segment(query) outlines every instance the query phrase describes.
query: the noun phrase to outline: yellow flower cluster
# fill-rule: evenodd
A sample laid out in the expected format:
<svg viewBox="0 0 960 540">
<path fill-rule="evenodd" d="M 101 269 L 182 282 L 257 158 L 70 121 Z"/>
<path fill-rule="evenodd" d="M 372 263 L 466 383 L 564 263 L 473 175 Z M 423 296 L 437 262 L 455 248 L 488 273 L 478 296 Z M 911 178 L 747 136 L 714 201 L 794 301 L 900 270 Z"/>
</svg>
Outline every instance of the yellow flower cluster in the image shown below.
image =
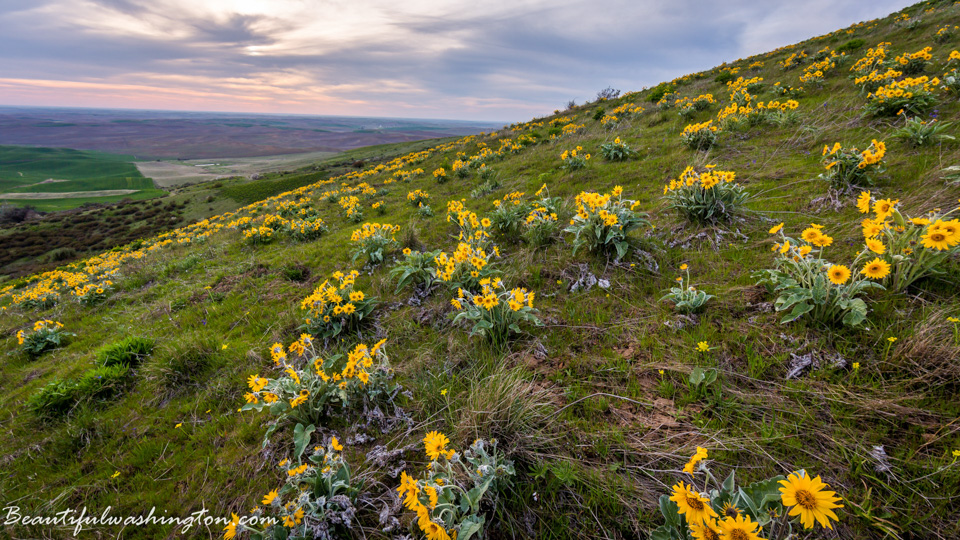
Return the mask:
<svg viewBox="0 0 960 540">
<path fill-rule="evenodd" d="M 735 172 L 731 171 L 714 170 L 714 166 L 707 166 L 707 171 L 699 174 L 693 167 L 687 166 L 678 179 L 671 179 L 669 184 L 665 185 L 663 189 L 664 194 L 682 187 L 689 187 L 699 184 L 704 189 L 709 189 L 720 183 L 729 183 L 735 181 Z"/>
<path fill-rule="evenodd" d="M 566 150 L 561 154 L 560 159 L 565 161 L 569 159 L 580 157 L 584 159 L 590 159 L 590 154 L 585 154 L 585 155 L 581 153 L 583 149 L 579 144 L 575 149 L 571 150 Z"/>
<path fill-rule="evenodd" d="M 428 201 L 430 197 L 429 193 L 421 189 L 417 189 L 413 191 L 407 193 L 407 200 L 411 202 L 414 206 L 418 206 L 422 202 Z"/>
<path fill-rule="evenodd" d="M 360 242 L 375 237 L 392 238 L 400 229 L 400 225 L 395 225 L 375 223 L 365 223 L 351 234 L 351 242 Z"/>
<path fill-rule="evenodd" d="M 717 132 L 721 129 L 714 125 L 712 120 L 708 120 L 708 121 L 700 123 L 690 124 L 685 127 L 681 135 L 692 135 L 704 131 Z"/>
<path fill-rule="evenodd" d="M 903 53 L 895 58 L 895 62 L 902 66 L 905 66 L 911 63 L 911 61 L 920 61 L 929 62 L 932 58 L 932 47 L 928 46 L 921 50 L 911 53 Z"/>
<path fill-rule="evenodd" d="M 480 247 L 475 247 L 466 242 L 460 242 L 452 255 L 442 252 L 434 259 L 437 266 L 437 276 L 440 281 L 449 282 L 463 273 L 467 273 L 475 280 L 479 279 L 483 270 L 490 263 L 496 252 L 489 252 Z"/>
<path fill-rule="evenodd" d="M 867 53 L 861 58 L 851 67 L 850 71 L 860 74 L 868 73 L 882 67 L 886 59 L 887 48 L 891 45 L 890 42 L 881 42 L 876 47 L 868 49 Z"/>
<path fill-rule="evenodd" d="M 927 75 L 913 78 L 908 77 L 898 81 L 894 81 L 882 86 L 872 93 L 868 94 L 867 98 L 882 103 L 888 100 L 899 98 L 910 99 L 916 94 L 921 91 L 930 93 L 936 91 L 936 87 L 940 84 L 940 80 L 935 77 L 931 79 Z"/>
<path fill-rule="evenodd" d="M 794 110 L 798 108 L 799 103 L 795 100 L 791 99 L 781 103 L 780 101 L 758 102 L 755 105 L 756 109 L 761 110 L 777 110 L 781 111 Z"/>
<path fill-rule="evenodd" d="M 354 291 L 353 287 L 356 279 L 360 273 L 355 270 L 346 275 L 338 271 L 333 273 L 332 278 L 338 281 L 332 284 L 330 280 L 326 280 L 301 302 L 301 309 L 308 312 L 308 324 L 318 321 L 329 323 L 332 317 L 352 315 L 357 310 L 356 302 L 363 301 L 365 297 L 363 291 Z"/>
<path fill-rule="evenodd" d="M 789 69 L 796 66 L 800 65 L 808 56 L 805 51 L 800 51 L 793 53 L 783 60 L 779 64 L 782 69 Z"/>
<path fill-rule="evenodd" d="M 339 199 L 338 203 L 345 213 L 345 217 L 355 219 L 361 215 L 360 202 L 358 197 L 350 195 L 342 197 Z"/>
</svg>

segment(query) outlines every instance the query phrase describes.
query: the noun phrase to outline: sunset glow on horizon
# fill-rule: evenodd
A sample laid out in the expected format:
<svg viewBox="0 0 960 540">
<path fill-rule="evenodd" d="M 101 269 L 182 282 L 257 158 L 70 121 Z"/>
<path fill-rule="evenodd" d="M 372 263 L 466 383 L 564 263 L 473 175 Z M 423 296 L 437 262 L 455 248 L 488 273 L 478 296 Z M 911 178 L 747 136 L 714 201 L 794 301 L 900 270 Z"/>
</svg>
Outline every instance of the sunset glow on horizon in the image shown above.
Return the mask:
<svg viewBox="0 0 960 540">
<path fill-rule="evenodd" d="M 551 112 L 573 98 L 582 103 L 608 84 L 627 92 L 820 34 L 860 21 L 882 16 L 906 4 L 900 1 L 817 0 L 802 7 L 789 3 L 677 1 L 672 3 L 611 1 L 601 11 L 585 1 L 443 2 L 416 0 L 399 3 L 365 0 L 350 3 L 307 0 L 12 0 L 0 6 L 0 105 L 130 108 L 265 113 L 325 114 L 514 121 Z"/>
</svg>

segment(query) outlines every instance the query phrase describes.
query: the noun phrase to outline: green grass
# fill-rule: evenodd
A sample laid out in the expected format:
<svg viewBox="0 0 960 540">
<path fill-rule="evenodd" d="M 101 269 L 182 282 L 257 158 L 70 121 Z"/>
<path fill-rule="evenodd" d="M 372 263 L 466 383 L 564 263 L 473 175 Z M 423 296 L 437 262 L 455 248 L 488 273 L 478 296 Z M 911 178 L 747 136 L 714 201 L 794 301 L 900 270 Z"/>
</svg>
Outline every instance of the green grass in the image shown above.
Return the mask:
<svg viewBox="0 0 960 540">
<path fill-rule="evenodd" d="M 0 201 L 16 205 L 24 205 L 32 207 L 41 212 L 56 212 L 79 207 L 89 203 L 102 204 L 111 204 L 126 200 L 136 201 L 141 200 L 146 200 L 164 197 L 168 193 L 161 190 L 150 189 L 128 194 L 97 197 L 52 198 L 36 199 L 3 199 L 0 193 Z"/>
<path fill-rule="evenodd" d="M 106 178 L 91 178 L 79 180 L 70 180 L 62 182 L 54 182 L 24 186 L 9 189 L 6 193 L 19 193 L 32 192 L 41 193 L 63 193 L 68 192 L 128 189 L 157 191 L 151 179 L 140 177 Z"/>
<path fill-rule="evenodd" d="M 584 133 L 557 143 L 540 143 L 492 164 L 503 187 L 474 199 L 468 194 L 483 181 L 475 176 L 436 184 L 428 171 L 479 149 L 476 140 L 423 161 L 426 177 L 387 185 L 387 172 L 365 178 L 379 193 L 363 204 L 385 199 L 389 211 L 383 218 L 366 208 L 367 220 L 399 224 L 404 244 L 451 251 L 456 247 L 456 229 L 445 221 L 445 202 L 461 199 L 482 217 L 509 191 L 535 192 L 543 184 L 569 204 L 581 190 L 607 191 L 617 184 L 650 215 L 655 228 L 634 236 L 634 243 L 654 255 L 655 272 L 640 257 L 618 264 L 583 253 L 573 256 L 568 236 L 538 250 L 509 238 L 498 238 L 506 283 L 535 290 L 544 327 L 534 328 L 503 350 L 494 350 L 451 323 L 450 292 L 441 287 L 419 305 L 387 278 L 394 254 L 379 268 L 360 268 L 350 262 L 350 234 L 359 227 L 318 196 L 334 186 L 317 186 L 311 197 L 331 231 L 313 243 L 279 240 L 263 246 L 247 246 L 236 231 L 220 232 L 201 244 L 168 247 L 123 266 L 115 295 L 93 310 L 68 301 L 42 313 L 7 309 L 0 318 L 4 349 L 15 349 L 15 332 L 42 317 L 55 318 L 78 335 L 68 346 L 32 362 L 12 356 L 0 366 L 0 424 L 6 434 L 0 491 L 32 512 L 59 511 L 77 504 L 135 514 L 155 506 L 183 516 L 205 507 L 214 515 L 246 512 L 284 480 L 272 465 L 290 454 L 289 432 L 273 436 L 278 443 L 262 449 L 266 418 L 238 411 L 248 375 L 277 376 L 267 349 L 276 341 L 288 344 L 300 334 L 299 302 L 336 270 L 361 269 L 358 288 L 382 301 L 364 342 L 388 338 L 387 351 L 410 398 L 402 403 L 414 423 L 385 434 L 342 418 L 322 427 L 343 440 L 359 431 L 373 439 L 348 448 L 347 459 L 374 479 L 366 489 L 378 502 L 358 517 L 365 536 L 378 539 L 377 514 L 398 482 L 363 459 L 375 445 L 411 448 L 403 456 L 408 473 L 425 465 L 420 439 L 433 428 L 449 435 L 455 448 L 463 448 L 478 436 L 497 436 L 517 464 L 519 478 L 504 496 L 505 511 L 488 516 L 491 538 L 639 538 L 661 523 L 656 500 L 684 477 L 679 471 L 698 446 L 706 447 L 720 475 L 737 466 L 740 481 L 749 482 L 802 468 L 820 476 L 845 498 L 836 533 L 845 538 L 882 538 L 886 529 L 903 538 L 954 538 L 960 535 L 960 466 L 950 460 L 959 445 L 960 348 L 947 317 L 959 314 L 960 262 L 951 261 L 942 276 L 925 280 L 905 294 L 872 291 L 869 330 L 829 328 L 803 322 L 782 326 L 750 274 L 772 264 L 768 228 L 783 220 L 790 232 L 817 222 L 836 238 L 829 257 L 848 261 L 860 246 L 860 216 L 849 196 L 836 208 L 827 200 L 819 154 L 824 144 L 867 145 L 872 138 L 888 140 L 887 170 L 873 191 L 901 200 L 907 213 L 956 204 L 957 191 L 938 180 L 939 168 L 960 162 L 960 144 L 915 149 L 887 137 L 897 126 L 862 114 L 863 100 L 847 77 L 848 62 L 800 99 L 801 125 L 783 128 L 767 126 L 727 132 L 708 156 L 680 147 L 679 134 L 688 121 L 653 109 L 644 93 L 602 104 L 606 111 L 629 100 L 646 105 L 648 112 L 611 132 L 592 119 L 597 103 L 563 113 L 588 126 Z M 23 410 L 24 402 L 52 380 L 79 379 L 95 364 L 94 350 L 132 334 L 153 339 L 157 345 L 119 396 L 82 404 L 57 421 L 43 421 Z M 691 163 L 730 169 L 755 197 L 747 218 L 723 228 L 703 229 L 684 224 L 664 207 L 661 187 Z M 936 28 L 958 17 L 958 6 L 922 13 L 923 25 L 913 30 L 890 23 L 893 17 L 804 42 L 808 52 L 862 38 L 867 47 L 890 40 L 896 53 L 930 45 Z M 697 319 L 681 318 L 659 299 L 686 262 L 698 287 L 716 296 Z M 712 71 L 676 83 L 681 95 L 727 97 Z M 763 82 L 796 85 L 801 69 L 784 72 L 775 64 L 792 52 L 785 49 L 764 57 Z M 619 136 L 641 154 L 625 162 L 604 162 L 597 154 L 598 145 Z M 558 169 L 560 152 L 578 145 L 595 155 L 586 168 L 572 173 Z M 405 193 L 418 188 L 429 191 L 436 217 L 418 218 Z M 610 282 L 610 289 L 569 292 L 582 267 Z M 794 355 L 814 354 L 821 365 L 795 379 L 785 379 Z M 718 370 L 718 381 L 708 390 L 690 388 L 689 374 L 696 367 Z M 878 472 L 870 451 L 882 444 L 894 469 L 891 474 Z M 960 103 L 944 98 L 938 108 L 944 122 L 960 118 Z M 176 534 L 160 525 L 124 532 L 143 539 Z M 358 338 L 326 345 L 324 355 L 342 351 Z M 934 46 L 933 55 L 942 62 L 955 43 Z M 497 134 L 497 138 L 548 129 L 532 126 Z M 12 536 L 42 536 L 40 528 L 18 528 Z M 690 121 L 704 121 L 716 115 L 716 106 Z M 884 349 L 889 336 L 900 338 L 887 356 Z M 697 354 L 699 340 L 716 348 Z"/>
<path fill-rule="evenodd" d="M 85 151 L 62 148 L 54 148 L 11 146 L 0 146 L 0 191 L 6 191 L 10 188 L 29 183 L 36 183 L 51 178 L 62 180 L 116 179 L 143 178 L 132 162 L 134 157 L 91 151 Z"/>
</svg>

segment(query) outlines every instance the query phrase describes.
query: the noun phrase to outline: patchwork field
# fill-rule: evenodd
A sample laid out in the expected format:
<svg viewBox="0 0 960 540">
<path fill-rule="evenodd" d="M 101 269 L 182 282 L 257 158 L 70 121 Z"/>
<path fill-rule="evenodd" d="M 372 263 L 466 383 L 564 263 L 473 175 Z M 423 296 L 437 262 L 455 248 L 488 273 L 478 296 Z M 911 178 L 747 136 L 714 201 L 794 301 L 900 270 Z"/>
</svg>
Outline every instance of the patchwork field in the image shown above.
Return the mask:
<svg viewBox="0 0 960 540">
<path fill-rule="evenodd" d="M 41 211 L 57 211 L 76 207 L 89 202 L 109 203 L 124 199 L 145 199 L 162 196 L 166 193 L 156 188 L 152 180 L 143 176 L 132 162 L 132 156 L 114 155 L 101 152 L 83 151 L 61 148 L 41 148 L 18 146 L 0 146 L 0 202 L 15 203 L 29 205 Z"/>
</svg>

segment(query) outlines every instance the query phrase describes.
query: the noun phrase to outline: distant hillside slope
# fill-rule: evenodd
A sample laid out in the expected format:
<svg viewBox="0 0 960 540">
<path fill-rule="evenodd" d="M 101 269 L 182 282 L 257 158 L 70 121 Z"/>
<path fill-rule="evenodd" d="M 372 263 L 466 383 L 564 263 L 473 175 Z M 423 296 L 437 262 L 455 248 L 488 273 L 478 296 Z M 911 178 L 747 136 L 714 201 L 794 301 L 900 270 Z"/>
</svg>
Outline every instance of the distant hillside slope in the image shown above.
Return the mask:
<svg viewBox="0 0 960 540">
<path fill-rule="evenodd" d="M 269 537 L 401 538 L 518 538 L 713 538 L 779 538 L 955 538 L 960 536 L 960 222 L 958 216 L 960 5 L 926 1 L 892 15 L 642 90 L 318 178 L 284 193 L 263 193 L 224 186 L 224 194 L 247 205 L 94 257 L 0 285 L 0 335 L 9 354 L 0 366 L 1 492 L 27 516 L 86 506 L 91 513 L 188 515 L 202 510 L 227 519 L 196 536 L 256 538 L 239 518 L 273 517 Z M 195 534 L 155 523 L 135 528 L 101 528 L 102 534 L 151 539 Z M 5 527 L 12 537 L 68 537 L 72 532 L 21 523 Z M 41 352 L 49 332 L 70 332 L 61 345 Z"/>
</svg>

